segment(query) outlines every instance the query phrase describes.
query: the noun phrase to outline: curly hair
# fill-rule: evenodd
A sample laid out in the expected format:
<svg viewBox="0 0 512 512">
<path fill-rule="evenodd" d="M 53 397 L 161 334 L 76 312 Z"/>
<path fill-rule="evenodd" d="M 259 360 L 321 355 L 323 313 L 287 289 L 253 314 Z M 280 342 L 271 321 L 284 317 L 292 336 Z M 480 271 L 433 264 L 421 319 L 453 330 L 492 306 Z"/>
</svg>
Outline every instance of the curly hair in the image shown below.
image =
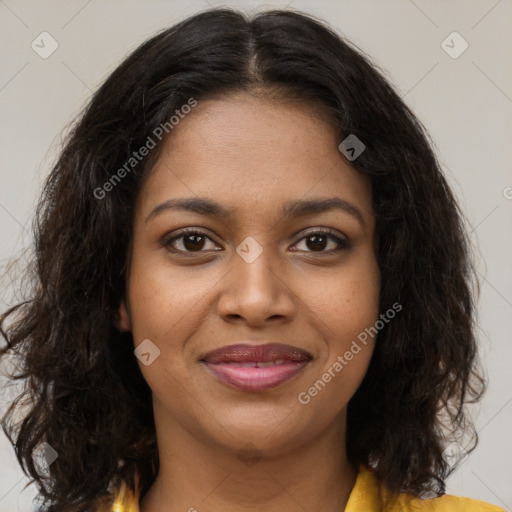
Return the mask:
<svg viewBox="0 0 512 512">
<path fill-rule="evenodd" d="M 120 333 L 114 317 L 124 293 L 135 203 L 142 185 L 159 154 L 160 143 L 105 194 L 104 185 L 160 125 L 192 97 L 199 101 L 243 90 L 313 103 L 331 124 L 340 142 L 351 133 L 364 142 L 366 150 L 350 165 L 371 178 L 381 285 L 380 306 L 383 312 L 398 300 L 404 309 L 380 331 L 367 374 L 347 407 L 347 453 L 351 463 L 371 465 L 380 481 L 394 492 L 408 492 L 420 497 L 445 493 L 445 480 L 452 469 L 442 455 L 447 444 L 462 432 L 471 436 L 473 450 L 478 438 L 465 404 L 479 400 L 487 385 L 479 367 L 475 329 L 477 282 L 463 215 L 437 161 L 429 134 L 368 55 L 313 16 L 290 10 L 269 10 L 249 16 L 229 7 L 204 10 L 151 37 L 130 54 L 106 79 L 75 122 L 46 181 L 35 215 L 33 257 L 27 270 L 32 279 L 28 297 L 6 310 L 0 319 L 0 330 L 7 343 L 0 356 L 14 355 L 21 361 L 10 379 L 23 379 L 25 386 L 2 419 L 2 427 L 13 444 L 22 469 L 37 482 L 44 512 L 81 512 L 112 496 L 113 483 L 127 482 L 133 487 L 140 474 L 143 493 L 151 486 L 159 466 L 150 390 L 137 364 L 130 333 Z M 35 467 L 31 453 L 45 441 L 59 454 L 44 476 Z M 22 403 L 25 407 L 20 421 L 15 421 Z"/>
</svg>

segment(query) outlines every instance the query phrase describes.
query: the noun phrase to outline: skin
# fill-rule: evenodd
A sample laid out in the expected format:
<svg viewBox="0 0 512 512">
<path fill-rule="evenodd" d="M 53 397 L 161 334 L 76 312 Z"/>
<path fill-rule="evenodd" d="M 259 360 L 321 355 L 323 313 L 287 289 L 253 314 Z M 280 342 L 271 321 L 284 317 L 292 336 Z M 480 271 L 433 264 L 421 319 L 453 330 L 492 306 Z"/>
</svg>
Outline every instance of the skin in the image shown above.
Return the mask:
<svg viewBox="0 0 512 512">
<path fill-rule="evenodd" d="M 344 511 L 358 471 L 348 463 L 345 446 L 346 407 L 366 373 L 373 349 L 373 339 L 306 405 L 300 403 L 297 396 L 312 386 L 348 349 L 358 334 L 378 320 L 380 281 L 374 236 L 375 225 L 369 179 L 349 166 L 340 153 L 334 129 L 309 105 L 239 92 L 219 99 L 203 100 L 170 132 L 158 161 L 143 186 L 137 202 L 125 300 L 120 304 L 120 330 L 132 331 L 135 347 L 148 338 L 160 349 L 160 354 L 150 365 L 138 364 L 152 391 L 155 422 L 161 466 L 155 482 L 140 502 L 141 512 L 180 511 L 199 512 L 290 511 Z M 231 388 L 211 375 L 198 360 L 210 350 L 247 340 L 272 340 L 308 350 L 314 358 L 302 372 L 274 389 L 254 393 Z M 332 197 L 341 198 L 360 211 L 362 222 L 342 209 L 283 220 L 280 210 L 286 201 Z M 171 198 L 203 196 L 234 210 L 231 221 L 185 211 L 164 210 L 145 221 L 155 207 Z M 322 228 L 331 228 L 339 236 L 349 240 L 351 248 L 333 252 L 339 245 L 331 238 L 316 246 L 309 236 Z M 235 249 L 250 235 L 264 250 L 251 264 L 238 255 Z M 164 245 L 186 227 L 197 228 L 207 236 L 198 243 L 186 236 Z M 244 459 L 244 450 L 253 450 L 255 460 Z"/>
</svg>

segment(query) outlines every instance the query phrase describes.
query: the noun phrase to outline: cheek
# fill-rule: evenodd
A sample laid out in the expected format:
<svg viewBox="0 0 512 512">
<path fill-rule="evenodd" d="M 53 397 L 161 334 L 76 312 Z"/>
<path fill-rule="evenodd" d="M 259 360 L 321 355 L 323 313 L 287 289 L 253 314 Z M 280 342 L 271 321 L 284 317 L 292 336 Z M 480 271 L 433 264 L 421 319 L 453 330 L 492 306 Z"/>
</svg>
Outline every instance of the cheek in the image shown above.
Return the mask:
<svg viewBox="0 0 512 512">
<path fill-rule="evenodd" d="M 315 305 L 316 330 L 322 333 L 326 349 L 320 358 L 318 368 L 309 388 L 305 391 L 310 398 L 319 396 L 319 402 L 330 403 L 336 410 L 346 405 L 361 383 L 366 373 L 373 351 L 375 341 L 370 334 L 379 317 L 380 273 L 374 257 L 369 257 L 367 261 L 351 267 L 350 271 L 341 272 L 315 289 L 316 293 L 309 292 L 309 305 Z"/>
<path fill-rule="evenodd" d="M 326 327 L 326 333 L 332 347 L 337 346 L 341 351 L 351 339 L 358 336 L 366 328 L 374 324 L 378 318 L 379 312 L 380 288 L 380 274 L 375 257 L 369 256 L 364 259 L 356 260 L 353 265 L 337 272 L 319 286 L 309 288 L 317 290 L 313 297 L 310 297 L 309 303 L 318 305 L 318 313 L 323 320 Z"/>
<path fill-rule="evenodd" d="M 211 305 L 208 300 L 215 286 L 223 276 L 222 272 L 208 271 L 197 267 L 197 272 L 191 271 L 190 267 L 174 268 L 160 255 L 149 252 L 134 252 L 131 264 L 129 292 L 131 327 L 135 348 L 148 338 L 160 351 L 154 362 L 147 366 L 139 361 L 139 367 L 146 381 L 153 390 L 168 390 L 169 384 L 178 385 L 191 370 L 186 365 L 186 348 L 188 340 L 193 336 L 204 322 L 208 309 Z"/>
<path fill-rule="evenodd" d="M 174 338 L 179 339 L 176 333 L 195 321 L 200 323 L 202 304 L 219 277 L 209 272 L 186 272 L 165 263 L 161 255 L 142 257 L 135 254 L 132 262 L 129 293 L 132 327 L 132 331 L 136 342 L 145 338 L 153 339 L 162 341 Z"/>
</svg>

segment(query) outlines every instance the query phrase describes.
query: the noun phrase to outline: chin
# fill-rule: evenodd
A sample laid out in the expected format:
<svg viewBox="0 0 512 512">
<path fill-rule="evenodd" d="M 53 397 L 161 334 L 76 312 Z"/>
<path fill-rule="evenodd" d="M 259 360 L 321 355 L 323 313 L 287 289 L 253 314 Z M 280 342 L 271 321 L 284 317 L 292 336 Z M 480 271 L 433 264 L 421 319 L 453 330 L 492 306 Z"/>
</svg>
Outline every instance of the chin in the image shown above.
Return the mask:
<svg viewBox="0 0 512 512">
<path fill-rule="evenodd" d="M 243 418 L 219 419 L 219 423 L 226 428 L 220 427 L 216 434 L 220 435 L 219 442 L 227 448 L 236 452 L 247 445 L 252 445 L 268 457 L 281 455 L 305 443 L 310 437 L 314 437 L 316 433 L 307 429 L 310 422 L 299 422 L 288 412 L 279 415 L 274 413 L 273 421 L 269 422 L 267 416 L 256 419 L 252 419 L 245 416 Z"/>
</svg>

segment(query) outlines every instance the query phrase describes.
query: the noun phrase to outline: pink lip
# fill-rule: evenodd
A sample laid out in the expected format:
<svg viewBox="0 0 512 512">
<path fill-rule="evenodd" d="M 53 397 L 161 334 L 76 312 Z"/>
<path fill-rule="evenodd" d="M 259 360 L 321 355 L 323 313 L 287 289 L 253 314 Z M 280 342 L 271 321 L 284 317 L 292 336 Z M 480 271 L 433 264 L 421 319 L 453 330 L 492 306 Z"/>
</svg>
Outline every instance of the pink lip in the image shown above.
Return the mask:
<svg viewBox="0 0 512 512">
<path fill-rule="evenodd" d="M 289 345 L 275 344 L 257 345 L 241 344 L 224 347 L 208 353 L 201 361 L 211 373 L 220 380 L 230 386 L 247 391 L 259 391 L 273 388 L 291 379 L 303 369 L 309 363 L 312 358 L 309 352 Z M 267 364 L 276 361 L 280 364 L 274 365 Z"/>
</svg>

